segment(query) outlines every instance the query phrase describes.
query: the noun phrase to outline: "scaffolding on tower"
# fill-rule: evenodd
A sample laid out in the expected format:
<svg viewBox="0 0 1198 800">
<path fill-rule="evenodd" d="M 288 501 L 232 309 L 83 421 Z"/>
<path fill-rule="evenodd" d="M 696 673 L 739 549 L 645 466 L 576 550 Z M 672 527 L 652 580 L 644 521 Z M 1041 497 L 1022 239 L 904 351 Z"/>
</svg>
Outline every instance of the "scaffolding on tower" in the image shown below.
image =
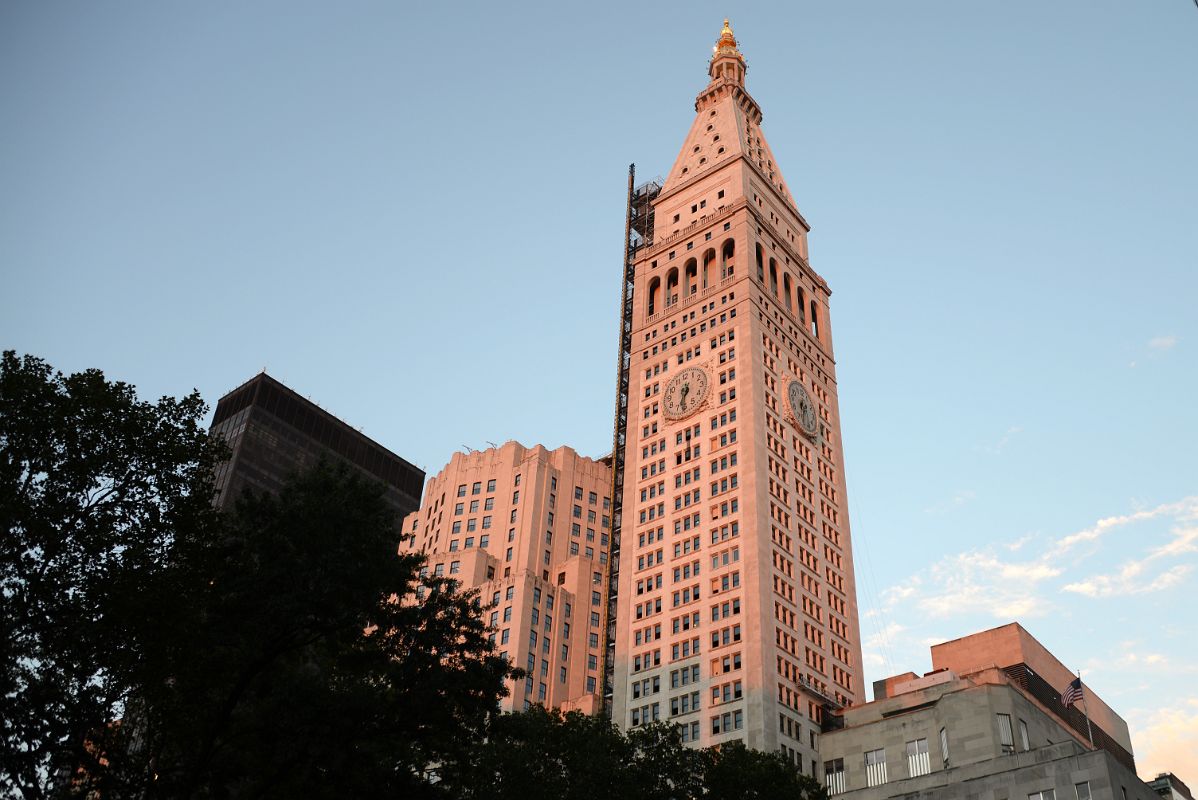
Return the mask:
<svg viewBox="0 0 1198 800">
<path fill-rule="evenodd" d="M 607 572 L 605 612 L 605 646 L 603 652 L 603 707 L 605 715 L 610 718 L 612 714 L 615 663 L 617 608 L 624 485 L 625 448 L 629 403 L 629 372 L 631 361 L 633 299 L 636 257 L 639 250 L 652 243 L 654 215 L 653 203 L 661 191 L 663 183 L 660 177 L 635 187 L 635 164 L 630 164 L 628 176 L 628 193 L 621 300 L 614 429 L 611 462 L 612 473 L 610 546 Z"/>
</svg>

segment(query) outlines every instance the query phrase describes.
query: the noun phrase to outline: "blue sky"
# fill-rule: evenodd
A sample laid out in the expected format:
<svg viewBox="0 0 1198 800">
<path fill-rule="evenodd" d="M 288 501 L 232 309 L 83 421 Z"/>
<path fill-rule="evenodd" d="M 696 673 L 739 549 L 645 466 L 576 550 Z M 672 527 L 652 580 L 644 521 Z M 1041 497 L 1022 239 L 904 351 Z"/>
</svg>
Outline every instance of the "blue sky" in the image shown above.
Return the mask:
<svg viewBox="0 0 1198 800">
<path fill-rule="evenodd" d="M 262 3 L 4 3 L 0 23 L 0 342 L 69 370 L 96 366 L 154 396 L 200 389 L 211 402 L 262 368 L 432 473 L 457 449 L 515 438 L 599 455 L 609 450 L 625 177 L 631 160 L 643 179 L 667 171 L 684 139 L 722 17 L 730 16 L 749 62 L 748 87 L 765 111 L 764 129 L 811 232 L 812 265 L 829 281 L 868 680 L 929 667 L 927 644 L 1018 619 L 1130 721 L 1142 774 L 1169 768 L 1193 784 L 1198 771 L 1198 648 L 1188 607 L 1198 581 L 1198 403 L 1198 269 L 1198 9 L 1191 0 L 949 2 L 493 4 Z"/>
</svg>

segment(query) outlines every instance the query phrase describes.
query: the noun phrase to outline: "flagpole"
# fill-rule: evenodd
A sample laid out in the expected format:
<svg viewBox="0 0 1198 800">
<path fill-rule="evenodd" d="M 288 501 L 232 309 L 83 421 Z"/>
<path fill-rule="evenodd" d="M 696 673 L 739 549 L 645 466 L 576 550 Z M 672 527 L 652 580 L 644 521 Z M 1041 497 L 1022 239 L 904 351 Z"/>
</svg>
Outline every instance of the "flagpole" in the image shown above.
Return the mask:
<svg viewBox="0 0 1198 800">
<path fill-rule="evenodd" d="M 1081 692 L 1081 695 L 1083 703 L 1083 710 L 1086 718 L 1088 738 L 1092 748 L 1094 745 L 1090 720 L 1088 713 L 1088 704 L 1085 690 L 1083 685 Z M 1081 675 L 1080 670 L 1077 673 L 1080 687 L 1081 684 Z"/>
</svg>

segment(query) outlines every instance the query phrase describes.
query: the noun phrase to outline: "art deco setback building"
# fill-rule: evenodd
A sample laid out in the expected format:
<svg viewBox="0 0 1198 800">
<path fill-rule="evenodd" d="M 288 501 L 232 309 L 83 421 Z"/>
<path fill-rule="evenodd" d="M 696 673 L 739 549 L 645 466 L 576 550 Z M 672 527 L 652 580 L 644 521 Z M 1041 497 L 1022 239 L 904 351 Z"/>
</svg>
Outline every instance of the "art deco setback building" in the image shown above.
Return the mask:
<svg viewBox="0 0 1198 800">
<path fill-rule="evenodd" d="M 483 602 L 495 606 L 488 613 L 497 648 L 528 673 L 526 679 L 511 686 L 511 693 L 503 702 L 504 710 L 519 710 L 535 703 L 594 714 L 600 707 L 600 669 L 603 586 L 609 556 L 611 471 L 607 462 L 583 457 L 567 446 L 550 451 L 541 446 L 527 448 L 511 440 L 499 448 L 454 454 L 449 463 L 426 484 L 422 508 L 404 518 L 402 551 L 424 552 L 430 572 L 458 580 L 465 588 L 478 588 Z"/>
<path fill-rule="evenodd" d="M 761 130 L 762 111 L 745 89 L 745 61 L 726 20 L 709 67 L 710 82 L 695 100 L 696 116 L 680 153 L 651 206 L 654 223 L 629 257 L 633 277 L 627 430 L 615 638 L 613 717 L 626 728 L 657 719 L 677 722 L 686 741 L 705 747 L 737 739 L 756 749 L 779 750 L 812 771 L 824 709 L 864 701 L 864 687 L 829 309 L 830 288 L 808 263 L 808 230 Z M 643 219 L 634 208 L 629 227 Z"/>
<path fill-rule="evenodd" d="M 1019 624 L 1011 624 L 932 647 L 933 671 L 921 677 L 911 672 L 875 682 L 875 701 L 849 708 L 828 720 L 821 744 L 824 780 L 831 795 L 863 800 L 895 797 L 958 800 L 1154 800 L 1156 793 L 1137 778 L 1126 723 L 1087 686 L 1083 701 L 1067 707 L 1061 703 L 1060 692 L 1075 677 Z M 1083 709 L 1090 711 L 1088 724 Z"/>
<path fill-rule="evenodd" d="M 217 503 L 221 508 L 230 506 L 245 487 L 261 492 L 276 492 L 289 476 L 324 459 L 345 464 L 385 487 L 384 498 L 400 517 L 418 508 L 424 472 L 263 372 L 225 395 L 218 401 L 210 431 L 223 437 L 231 449 L 230 459 L 219 467 L 216 475 Z"/>
</svg>

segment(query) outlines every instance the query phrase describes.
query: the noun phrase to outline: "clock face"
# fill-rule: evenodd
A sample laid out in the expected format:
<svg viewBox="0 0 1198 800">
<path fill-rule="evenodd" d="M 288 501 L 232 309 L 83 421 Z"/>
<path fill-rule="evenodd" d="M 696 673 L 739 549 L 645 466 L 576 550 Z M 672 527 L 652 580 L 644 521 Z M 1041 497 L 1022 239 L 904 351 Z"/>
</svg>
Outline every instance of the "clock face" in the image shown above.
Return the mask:
<svg viewBox="0 0 1198 800">
<path fill-rule="evenodd" d="M 690 367 L 677 374 L 667 385 L 664 393 L 663 412 L 668 419 L 680 419 L 696 411 L 706 399 L 709 391 L 709 380 L 705 371 L 697 367 Z"/>
<path fill-rule="evenodd" d="M 807 391 L 799 381 L 795 380 L 788 385 L 787 393 L 791 412 L 796 421 L 807 436 L 814 438 L 818 432 L 818 418 L 816 408 Z"/>
</svg>

